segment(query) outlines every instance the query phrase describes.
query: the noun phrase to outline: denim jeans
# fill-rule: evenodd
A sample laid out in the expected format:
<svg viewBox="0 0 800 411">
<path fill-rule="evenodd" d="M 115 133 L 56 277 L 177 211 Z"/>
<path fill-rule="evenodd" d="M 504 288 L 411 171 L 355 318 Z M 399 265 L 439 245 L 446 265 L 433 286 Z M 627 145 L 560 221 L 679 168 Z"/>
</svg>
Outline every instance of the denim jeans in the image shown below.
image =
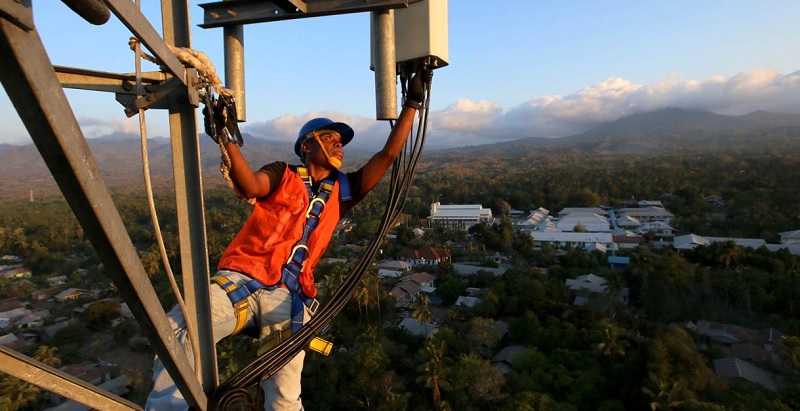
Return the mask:
<svg viewBox="0 0 800 411">
<path fill-rule="evenodd" d="M 289 291 L 284 288 L 278 288 L 272 291 L 261 289 L 248 296 L 248 310 L 246 327 L 259 327 L 261 340 L 290 327 L 291 305 L 291 297 Z M 269 411 L 293 411 L 304 410 L 300 399 L 301 389 L 300 381 L 305 352 L 301 351 L 280 370 L 262 384 L 265 396 L 264 410 Z M 188 406 L 158 357 L 155 357 L 153 372 L 154 387 L 147 399 L 145 410 L 159 411 L 172 410 L 188 410 Z M 226 293 L 217 285 L 212 283 L 209 288 L 213 340 L 216 343 L 233 332 L 237 321 L 231 302 Z M 194 364 L 191 344 L 187 344 L 185 320 L 180 309 L 176 306 L 167 314 L 176 335 L 183 346 L 190 364 Z M 251 279 L 247 276 L 234 272 L 221 270 L 216 275 L 223 275 L 240 287 Z M 306 312 L 304 320 L 308 321 L 310 315 Z"/>
</svg>

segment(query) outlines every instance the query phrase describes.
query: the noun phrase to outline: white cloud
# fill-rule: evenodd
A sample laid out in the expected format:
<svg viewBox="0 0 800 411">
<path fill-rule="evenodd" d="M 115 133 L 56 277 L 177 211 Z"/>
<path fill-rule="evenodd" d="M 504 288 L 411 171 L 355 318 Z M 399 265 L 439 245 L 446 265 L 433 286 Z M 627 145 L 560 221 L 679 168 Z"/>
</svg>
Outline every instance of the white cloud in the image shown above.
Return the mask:
<svg viewBox="0 0 800 411">
<path fill-rule="evenodd" d="M 636 84 L 621 78 L 610 78 L 564 97 L 556 95 L 537 97 L 502 113 L 494 103 L 469 101 L 465 98 L 431 117 L 442 119 L 434 123 L 434 132 L 446 134 L 461 133 L 473 134 L 481 136 L 473 140 L 488 143 L 526 137 L 559 137 L 579 133 L 604 122 L 613 121 L 623 116 L 670 107 L 705 110 L 722 114 L 739 115 L 758 110 L 793 113 L 800 113 L 800 71 L 785 76 L 773 70 L 749 70 L 728 78 L 715 76 L 702 81 L 682 80 L 680 75 L 673 74 L 656 83 L 650 84 Z"/>
<path fill-rule="evenodd" d="M 140 129 L 138 117 L 131 117 L 133 118 L 121 119 L 113 119 L 111 123 L 111 128 L 116 132 L 140 134 Z"/>
<path fill-rule="evenodd" d="M 683 79 L 679 73 L 672 74 L 655 83 L 637 84 L 619 77 L 612 77 L 565 96 L 554 95 L 537 97 L 504 111 L 499 104 L 488 101 L 474 101 L 464 97 L 442 110 L 430 113 L 430 121 L 426 146 L 431 149 L 459 146 L 485 144 L 527 137 L 559 137 L 580 133 L 604 122 L 613 121 L 623 116 L 670 107 L 705 110 L 721 114 L 738 115 L 758 110 L 792 113 L 800 113 L 800 71 L 786 75 L 767 69 L 745 71 L 728 78 L 717 76 L 700 81 Z M 243 126 L 243 130 L 258 136 L 278 141 L 294 142 L 297 131 L 308 120 L 315 117 L 327 117 L 350 124 L 357 134 L 351 148 L 374 151 L 381 147 L 390 131 L 387 123 L 364 117 L 334 112 L 312 112 L 299 116 L 287 115 L 268 121 L 256 122 Z"/>
<path fill-rule="evenodd" d="M 109 120 L 105 120 L 92 117 L 78 117 L 77 119 L 82 131 L 87 138 L 91 138 L 104 136 L 114 132 L 130 134 L 140 134 L 139 118 L 135 116 L 131 118 L 114 118 Z"/>
</svg>

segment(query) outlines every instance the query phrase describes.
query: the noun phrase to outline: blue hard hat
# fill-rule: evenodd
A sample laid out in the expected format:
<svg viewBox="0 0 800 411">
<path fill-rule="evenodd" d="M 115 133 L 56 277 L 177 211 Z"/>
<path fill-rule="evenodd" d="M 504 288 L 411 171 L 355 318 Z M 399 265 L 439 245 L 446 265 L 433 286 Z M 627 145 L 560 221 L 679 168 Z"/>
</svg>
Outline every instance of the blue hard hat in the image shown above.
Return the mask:
<svg viewBox="0 0 800 411">
<path fill-rule="evenodd" d="M 305 123 L 300 129 L 294 148 L 295 153 L 302 159 L 301 144 L 308 138 L 310 133 L 320 130 L 332 130 L 338 132 L 342 139 L 342 145 L 345 146 L 354 138 L 354 130 L 347 124 L 339 122 L 335 122 L 328 118 L 314 118 Z"/>
</svg>

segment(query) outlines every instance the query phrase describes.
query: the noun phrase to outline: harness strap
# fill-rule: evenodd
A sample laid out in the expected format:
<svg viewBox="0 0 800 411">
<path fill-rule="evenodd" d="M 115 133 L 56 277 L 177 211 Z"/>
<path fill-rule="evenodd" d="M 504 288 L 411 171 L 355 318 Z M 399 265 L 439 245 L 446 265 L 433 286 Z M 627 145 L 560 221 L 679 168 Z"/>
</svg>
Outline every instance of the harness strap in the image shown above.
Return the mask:
<svg viewBox="0 0 800 411">
<path fill-rule="evenodd" d="M 338 177 L 337 179 L 339 183 L 340 189 L 340 195 L 339 196 L 341 201 L 350 201 L 352 198 L 350 188 L 348 175 L 338 170 L 337 171 Z"/>
<path fill-rule="evenodd" d="M 302 236 L 293 248 L 291 253 L 281 271 L 281 284 L 285 285 L 292 294 L 291 327 L 293 331 L 299 330 L 303 324 L 304 312 L 304 305 L 314 314 L 319 305 L 317 299 L 306 297 L 300 285 L 299 277 L 309 252 L 307 244 L 312 233 L 319 223 L 320 216 L 334 188 L 335 183 L 339 177 L 339 173 L 333 173 L 320 182 L 318 193 L 314 195 L 312 187 L 312 179 L 306 167 L 297 167 L 297 172 L 306 186 L 310 201 L 306 214 L 306 223 L 304 227 Z"/>
<path fill-rule="evenodd" d="M 337 181 L 340 185 L 340 196 L 342 201 L 351 200 L 349 181 L 347 175 L 337 170 L 321 182 L 317 194 L 313 195 L 312 184 L 312 179 L 306 167 L 297 167 L 296 171 L 303 181 L 309 195 L 310 202 L 306 214 L 306 221 L 301 239 L 294 246 L 289 257 L 281 270 L 281 280 L 275 285 L 267 286 L 254 279 L 245 283 L 243 287 L 239 287 L 227 278 L 223 276 L 214 276 L 210 280 L 219 285 L 227 294 L 233 306 L 237 319 L 237 323 L 232 335 L 236 334 L 244 328 L 247 318 L 247 297 L 258 289 L 265 288 L 270 291 L 285 285 L 292 295 L 291 318 L 291 327 L 274 340 L 280 341 L 289 336 L 303 325 L 304 311 L 304 305 L 313 316 L 316 312 L 320 305 L 317 299 L 306 297 L 299 283 L 299 277 L 309 252 L 307 244 L 312 233 L 319 223 L 319 219 L 324 207 L 332 192 Z M 311 348 L 326 354 L 330 351 L 331 344 L 321 339 L 316 338 L 312 342 Z"/>
<path fill-rule="evenodd" d="M 244 284 L 244 287 L 239 287 L 227 277 L 220 275 L 211 277 L 211 281 L 219 285 L 226 293 L 232 303 L 237 321 L 235 328 L 231 335 L 239 333 L 245 326 L 247 319 L 247 310 L 248 306 L 247 299 L 250 295 L 259 289 L 266 287 L 257 280 L 253 279 Z"/>
</svg>

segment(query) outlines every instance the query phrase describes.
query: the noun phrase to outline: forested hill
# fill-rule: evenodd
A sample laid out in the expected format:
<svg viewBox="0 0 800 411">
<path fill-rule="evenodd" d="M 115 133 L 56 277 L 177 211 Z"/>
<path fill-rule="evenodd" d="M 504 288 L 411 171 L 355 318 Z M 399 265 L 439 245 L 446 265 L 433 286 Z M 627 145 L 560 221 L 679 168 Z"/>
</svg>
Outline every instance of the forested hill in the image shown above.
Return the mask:
<svg viewBox="0 0 800 411">
<path fill-rule="evenodd" d="M 740 116 L 726 116 L 702 111 L 671 108 L 630 116 L 598 126 L 582 134 L 555 139 L 537 138 L 533 137 L 488 145 L 457 148 L 427 152 L 423 157 L 420 172 L 430 168 L 454 163 L 461 165 L 498 163 L 502 161 L 540 161 L 548 154 L 571 155 L 650 155 L 701 155 L 705 153 L 723 153 L 755 155 L 786 154 L 800 152 L 800 115 L 765 112 L 757 112 Z M 43 198 L 59 195 L 57 187 L 34 145 L 22 146 L 0 145 L 0 201 L 13 201 L 27 198 L 32 189 L 35 197 Z M 143 180 L 141 150 L 138 135 L 117 134 L 101 138 L 88 140 L 102 175 L 113 190 L 141 189 Z M 171 151 L 169 141 L 164 138 L 152 138 L 147 142 L 153 184 L 156 189 L 172 187 Z M 260 159 L 295 159 L 291 149 L 284 143 L 277 143 L 245 135 L 247 156 L 256 168 Z M 201 144 L 204 184 L 208 187 L 222 187 L 225 183 L 219 172 L 220 152 L 209 138 L 201 138 Z M 361 164 L 367 153 L 350 152 L 349 157 L 353 164 Z"/>
<path fill-rule="evenodd" d="M 715 152 L 747 153 L 800 152 L 800 115 L 760 111 L 740 116 L 725 116 L 704 111 L 668 108 L 624 117 L 615 121 L 599 125 L 581 134 L 553 139 L 533 137 L 489 145 L 465 147 L 428 153 L 427 159 L 446 162 L 450 159 L 463 160 L 465 156 L 492 157 L 515 159 L 529 158 L 537 153 L 578 153 L 612 155 L 689 155 Z"/>
</svg>

